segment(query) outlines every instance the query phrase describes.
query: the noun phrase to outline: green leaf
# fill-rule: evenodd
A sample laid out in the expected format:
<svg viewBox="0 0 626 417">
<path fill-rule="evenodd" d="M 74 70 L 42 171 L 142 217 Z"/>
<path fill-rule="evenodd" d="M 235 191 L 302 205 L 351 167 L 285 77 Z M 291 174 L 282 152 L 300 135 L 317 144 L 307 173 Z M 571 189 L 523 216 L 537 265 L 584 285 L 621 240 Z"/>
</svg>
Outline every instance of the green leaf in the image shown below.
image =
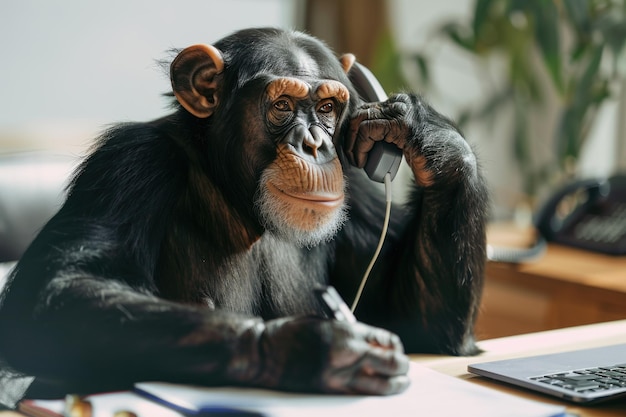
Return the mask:
<svg viewBox="0 0 626 417">
<path fill-rule="evenodd" d="M 562 0 L 565 12 L 576 31 L 580 34 L 587 34 L 590 30 L 589 7 L 589 0 Z"/>
<path fill-rule="evenodd" d="M 623 49 L 626 42 L 626 16 L 616 10 L 611 10 L 596 20 L 594 26 L 595 29 L 602 33 L 602 38 L 613 55 L 614 73 L 617 73 L 617 60 Z"/>
<path fill-rule="evenodd" d="M 429 60 L 427 56 L 423 54 L 419 53 L 413 54 L 413 58 L 418 67 L 419 75 L 422 84 L 427 86 L 431 84 L 430 67 Z"/>
<path fill-rule="evenodd" d="M 470 29 L 465 26 L 459 22 L 447 22 L 442 25 L 437 31 L 446 37 L 455 44 L 460 47 L 469 51 L 474 51 L 475 47 L 475 39 Z"/>
<path fill-rule="evenodd" d="M 626 79 L 626 50 L 624 47 L 616 57 L 615 60 L 615 71 L 617 76 Z"/>
<path fill-rule="evenodd" d="M 513 149 L 514 155 L 518 163 L 525 180 L 524 188 L 526 193 L 533 196 L 535 192 L 535 184 L 533 172 L 533 165 L 531 153 L 531 146 L 528 133 L 528 106 L 526 102 L 518 96 L 514 96 L 514 114 L 513 137 Z"/>
<path fill-rule="evenodd" d="M 370 69 L 377 77 L 385 90 L 395 92 L 407 88 L 407 83 L 402 72 L 400 63 L 401 59 L 399 52 L 398 52 L 391 32 L 387 30 L 380 37 L 374 49 L 374 55 Z"/>
<path fill-rule="evenodd" d="M 570 54 L 570 61 L 574 63 L 580 60 L 584 55 L 587 51 L 589 45 L 581 43 L 579 43 L 572 48 L 572 52 Z"/>
<path fill-rule="evenodd" d="M 583 102 L 587 100 L 594 83 L 597 79 L 604 49 L 604 45 L 597 45 L 591 50 L 587 65 L 582 74 L 576 87 L 574 100 L 576 101 Z"/>
<path fill-rule="evenodd" d="M 480 37 L 480 34 L 485 22 L 486 22 L 493 2 L 493 0 L 476 0 L 474 11 L 474 15 L 472 24 L 474 37 L 476 38 Z"/>
<path fill-rule="evenodd" d="M 556 153 L 559 157 L 562 165 L 565 160 L 575 152 L 575 145 L 578 141 L 578 133 L 581 127 L 581 120 L 579 116 L 580 111 L 574 107 L 567 107 L 562 111 L 556 135 L 556 140 L 555 144 L 556 148 Z"/>
<path fill-rule="evenodd" d="M 544 63 L 558 91 L 563 94 L 562 65 L 561 58 L 558 10 L 554 2 L 545 0 L 538 2 L 531 2 L 535 28 L 535 36 L 543 58 Z"/>
<path fill-rule="evenodd" d="M 457 125 L 462 129 L 466 128 L 467 124 L 473 119 L 472 110 L 470 109 L 464 109 L 466 110 L 461 110 L 459 114 L 455 119 Z"/>
<path fill-rule="evenodd" d="M 534 1 L 532 0 L 509 0 L 507 5 L 506 12 L 509 16 L 512 12 L 519 12 L 526 13 L 526 11 L 529 5 L 529 1 Z"/>
</svg>

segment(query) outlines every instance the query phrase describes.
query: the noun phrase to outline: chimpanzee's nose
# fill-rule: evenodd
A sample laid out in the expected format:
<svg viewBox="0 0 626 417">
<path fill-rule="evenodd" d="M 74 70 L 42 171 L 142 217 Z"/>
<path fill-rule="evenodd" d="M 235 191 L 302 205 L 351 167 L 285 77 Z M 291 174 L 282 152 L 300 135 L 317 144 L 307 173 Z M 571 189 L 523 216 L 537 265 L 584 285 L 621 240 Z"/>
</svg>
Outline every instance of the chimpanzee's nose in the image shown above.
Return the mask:
<svg viewBox="0 0 626 417">
<path fill-rule="evenodd" d="M 300 156 L 318 163 L 323 163 L 328 161 L 334 159 L 336 155 L 334 149 L 331 136 L 322 127 L 315 125 L 311 125 L 308 129 L 304 126 L 298 126 L 292 129 L 291 136 L 288 141 L 295 149 Z"/>
</svg>

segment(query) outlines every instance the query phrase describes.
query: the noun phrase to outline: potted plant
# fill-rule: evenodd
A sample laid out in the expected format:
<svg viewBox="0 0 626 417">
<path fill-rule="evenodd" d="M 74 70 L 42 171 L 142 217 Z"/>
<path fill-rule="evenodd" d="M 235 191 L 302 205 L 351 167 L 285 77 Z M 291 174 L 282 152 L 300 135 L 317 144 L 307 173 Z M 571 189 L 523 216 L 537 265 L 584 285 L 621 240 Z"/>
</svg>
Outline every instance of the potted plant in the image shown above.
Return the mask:
<svg viewBox="0 0 626 417">
<path fill-rule="evenodd" d="M 510 129 L 512 151 L 522 177 L 524 192 L 529 196 L 535 196 L 541 184 L 554 185 L 574 175 L 581 151 L 597 113 L 605 101 L 616 94 L 620 79 L 626 74 L 626 1 L 610 0 L 476 0 L 471 19 L 449 21 L 437 27 L 420 51 L 401 54 L 401 59 L 414 61 L 418 70 L 411 75 L 424 88 L 434 88 L 430 73 L 433 62 L 437 57 L 437 51 L 429 47 L 434 39 L 449 42 L 474 57 L 479 65 L 484 64 L 495 55 L 505 63 L 504 80 L 499 87 L 486 92 L 484 101 L 481 105 L 461 110 L 456 118 L 461 126 L 473 121 L 489 122 L 505 109 L 512 112 L 513 122 Z M 551 141 L 554 150 L 547 160 L 538 161 L 533 156 L 533 147 L 536 141 L 529 129 L 532 113 L 545 106 L 548 89 L 552 96 L 557 98 L 557 119 L 552 137 L 540 139 Z"/>
</svg>

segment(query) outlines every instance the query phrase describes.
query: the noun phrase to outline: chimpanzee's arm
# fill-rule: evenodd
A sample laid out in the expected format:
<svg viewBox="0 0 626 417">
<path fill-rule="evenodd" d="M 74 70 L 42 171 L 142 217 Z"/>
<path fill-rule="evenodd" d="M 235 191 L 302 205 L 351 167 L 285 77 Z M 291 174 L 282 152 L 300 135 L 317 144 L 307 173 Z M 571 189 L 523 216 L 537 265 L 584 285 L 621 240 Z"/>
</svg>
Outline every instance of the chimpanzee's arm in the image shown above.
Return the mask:
<svg viewBox="0 0 626 417">
<path fill-rule="evenodd" d="M 364 105 L 353 118 L 347 144 L 347 155 L 355 166 L 363 166 L 371 141 L 382 140 L 395 143 L 401 149 L 414 174 L 416 186 L 404 213 L 400 210 L 394 211 L 389 243 L 371 284 L 361 314 L 369 321 L 390 329 L 399 334 L 408 352 L 426 351 L 466 354 L 476 353 L 473 337 L 473 326 L 480 300 L 485 259 L 485 225 L 487 214 L 487 190 L 474 154 L 456 127 L 417 96 L 403 94 L 391 97 L 388 102 Z M 355 207 L 353 214 L 364 211 Z M 369 223 L 381 220 L 368 218 Z M 393 219 L 394 213 L 403 219 Z"/>
<path fill-rule="evenodd" d="M 0 329 L 4 337 L 0 343 L 4 358 L 14 367 L 25 373 L 35 375 L 52 385 L 58 384 L 58 390 L 52 393 L 73 392 L 87 393 L 131 388 L 134 381 L 159 380 L 207 385 L 220 384 L 234 384 L 291 390 L 348 393 L 388 394 L 402 391 L 408 384 L 406 373 L 408 365 L 398 338 L 390 333 L 361 324 L 354 325 L 316 318 L 287 318 L 268 321 L 173 303 L 139 292 L 125 284 L 79 271 L 68 272 L 55 277 L 39 295 L 45 298 L 40 300 L 34 311 L 15 311 L 13 295 L 9 294 L 10 305 L 3 312 Z"/>
</svg>

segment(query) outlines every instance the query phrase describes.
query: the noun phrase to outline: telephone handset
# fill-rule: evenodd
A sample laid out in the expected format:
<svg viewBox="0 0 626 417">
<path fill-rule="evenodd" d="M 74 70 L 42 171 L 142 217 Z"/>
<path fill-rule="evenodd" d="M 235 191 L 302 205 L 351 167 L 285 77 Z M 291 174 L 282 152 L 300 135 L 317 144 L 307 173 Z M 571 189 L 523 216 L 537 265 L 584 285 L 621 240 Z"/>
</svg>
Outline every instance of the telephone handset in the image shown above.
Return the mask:
<svg viewBox="0 0 626 417">
<path fill-rule="evenodd" d="M 385 175 L 389 173 L 392 181 L 395 177 L 402 161 L 402 152 L 396 145 L 381 141 L 376 143 L 368 155 L 368 159 L 364 168 L 365 171 L 371 180 L 383 183 Z M 369 69 L 355 61 L 348 75 L 358 93 L 363 100 L 369 102 L 375 102 L 384 101 L 388 98 L 382 86 Z"/>
</svg>

